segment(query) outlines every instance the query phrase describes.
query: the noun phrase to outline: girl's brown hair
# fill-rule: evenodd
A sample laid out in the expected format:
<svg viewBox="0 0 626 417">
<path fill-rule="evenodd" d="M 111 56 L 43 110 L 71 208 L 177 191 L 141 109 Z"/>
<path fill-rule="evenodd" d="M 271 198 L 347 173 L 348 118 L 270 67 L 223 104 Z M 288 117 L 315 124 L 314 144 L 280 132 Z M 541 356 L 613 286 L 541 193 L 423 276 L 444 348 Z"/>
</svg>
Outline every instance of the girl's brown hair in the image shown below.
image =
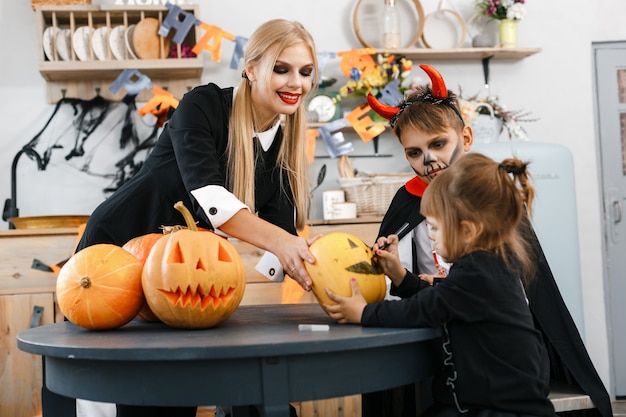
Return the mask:
<svg viewBox="0 0 626 417">
<path fill-rule="evenodd" d="M 252 130 L 254 119 L 254 109 L 252 103 L 251 86 L 247 79 L 243 78 L 239 85 L 234 101 L 229 125 L 228 162 L 229 189 L 255 213 L 254 169 L 255 165 L 254 146 L 252 139 Z M 285 116 L 283 128 L 283 139 L 277 161 L 281 176 L 281 186 L 286 184 L 285 175 L 288 180 L 296 211 L 295 225 L 299 231 L 306 225 L 309 201 L 308 163 L 306 157 L 306 123 L 304 106 L 300 106 L 293 114 Z M 281 19 L 274 19 L 263 24 L 254 32 L 247 42 L 244 57 L 244 66 L 259 64 L 259 76 L 256 82 L 269 83 L 273 68 L 279 55 L 285 48 L 302 43 L 308 47 L 314 66 L 314 74 L 313 85 L 317 85 L 318 67 L 315 45 L 312 36 L 300 23 Z"/>
<path fill-rule="evenodd" d="M 530 215 L 534 193 L 526 167 L 528 163 L 515 158 L 506 159 L 501 163 L 496 162 L 488 157 L 478 153 L 471 153 L 464 156 L 443 172 L 429 185 L 424 194 L 421 204 L 422 215 L 435 218 L 442 223 L 447 260 L 452 262 L 471 252 L 482 250 L 493 252 L 503 257 L 508 267 L 520 269 L 524 284 L 528 285 L 535 272 L 527 237 L 521 232 L 520 223 L 525 215 Z M 471 240 L 463 239 L 463 225 L 471 224 L 475 232 Z"/>
</svg>

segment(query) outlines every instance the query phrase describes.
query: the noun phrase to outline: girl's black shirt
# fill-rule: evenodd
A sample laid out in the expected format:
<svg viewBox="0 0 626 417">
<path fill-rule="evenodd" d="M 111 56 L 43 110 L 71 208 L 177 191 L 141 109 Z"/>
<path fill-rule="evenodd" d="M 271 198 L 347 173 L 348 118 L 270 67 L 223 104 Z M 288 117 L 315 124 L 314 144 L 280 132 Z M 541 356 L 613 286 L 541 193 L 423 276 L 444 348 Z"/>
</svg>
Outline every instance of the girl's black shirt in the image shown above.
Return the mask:
<svg viewBox="0 0 626 417">
<path fill-rule="evenodd" d="M 423 286 L 416 274 L 408 273 L 401 286 L 392 288 L 392 293 L 404 299 L 367 305 L 360 322 L 365 326 L 410 327 L 444 327 L 444 343 L 449 342 L 448 350 L 452 355 L 441 352 L 449 365 L 442 364 L 433 384 L 433 396 L 436 401 L 455 408 L 455 397 L 462 409 L 487 409 L 539 416 L 554 416 L 554 409 L 547 397 L 549 392 L 549 360 L 541 333 L 535 328 L 519 275 L 507 268 L 500 257 L 488 252 L 478 251 L 463 257 L 454 262 L 447 277 L 435 286 Z M 455 370 L 457 378 L 453 378 Z"/>
</svg>

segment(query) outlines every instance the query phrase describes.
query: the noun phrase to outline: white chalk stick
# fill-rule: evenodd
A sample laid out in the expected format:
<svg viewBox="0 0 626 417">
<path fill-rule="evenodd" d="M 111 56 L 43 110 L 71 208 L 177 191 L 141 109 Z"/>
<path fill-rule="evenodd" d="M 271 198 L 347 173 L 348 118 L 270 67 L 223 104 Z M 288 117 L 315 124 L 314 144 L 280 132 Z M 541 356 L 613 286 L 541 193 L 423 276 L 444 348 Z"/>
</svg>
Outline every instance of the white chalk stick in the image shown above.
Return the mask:
<svg viewBox="0 0 626 417">
<path fill-rule="evenodd" d="M 298 326 L 298 330 L 301 331 L 328 331 L 330 330 L 330 326 L 326 324 L 299 324 Z"/>
</svg>

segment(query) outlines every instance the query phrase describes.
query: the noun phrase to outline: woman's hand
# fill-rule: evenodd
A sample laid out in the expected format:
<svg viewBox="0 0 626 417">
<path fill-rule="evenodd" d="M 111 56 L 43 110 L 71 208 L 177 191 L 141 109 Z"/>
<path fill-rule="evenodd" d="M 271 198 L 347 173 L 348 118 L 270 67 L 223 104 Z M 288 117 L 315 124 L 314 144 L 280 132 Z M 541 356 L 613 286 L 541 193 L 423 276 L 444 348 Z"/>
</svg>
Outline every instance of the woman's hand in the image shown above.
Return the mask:
<svg viewBox="0 0 626 417">
<path fill-rule="evenodd" d="M 310 239 L 306 239 L 297 236 L 289 235 L 291 237 L 283 242 L 275 253 L 284 269 L 285 273 L 301 285 L 304 290 L 310 291 L 312 287 L 312 281 L 305 267 L 304 262 L 312 264 L 315 262 L 315 259 L 308 249 L 310 245 L 322 235 L 318 235 Z"/>
<path fill-rule="evenodd" d="M 352 297 L 344 297 L 334 293 L 329 289 L 325 287 L 325 292 L 331 300 L 337 303 L 336 305 L 323 304 L 322 306 L 329 316 L 341 324 L 352 323 L 360 324 L 364 308 L 367 304 L 360 292 L 356 278 L 351 279 Z"/>
<path fill-rule="evenodd" d="M 407 273 L 400 260 L 398 252 L 398 247 L 399 239 L 397 235 L 393 234 L 386 237 L 380 237 L 374 245 L 373 250 L 378 257 L 378 261 L 384 272 L 392 281 L 398 287 L 402 282 Z"/>
<path fill-rule="evenodd" d="M 285 272 L 301 285 L 307 291 L 311 291 L 312 281 L 304 266 L 304 262 L 314 263 L 315 259 L 309 250 L 309 245 L 315 241 L 319 236 L 308 240 L 291 234 L 251 213 L 247 209 L 242 209 L 229 220 L 220 226 L 221 230 L 231 236 L 235 237 L 272 253 L 278 258 Z"/>
</svg>

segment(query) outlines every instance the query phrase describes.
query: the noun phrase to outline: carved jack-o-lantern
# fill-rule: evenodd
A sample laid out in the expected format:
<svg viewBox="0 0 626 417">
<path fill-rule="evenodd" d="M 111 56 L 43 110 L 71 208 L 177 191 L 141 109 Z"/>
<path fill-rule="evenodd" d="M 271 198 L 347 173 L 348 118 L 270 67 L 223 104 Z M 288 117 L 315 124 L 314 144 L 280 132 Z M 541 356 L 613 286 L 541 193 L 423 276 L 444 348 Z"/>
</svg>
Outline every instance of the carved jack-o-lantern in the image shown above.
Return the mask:
<svg viewBox="0 0 626 417">
<path fill-rule="evenodd" d="M 189 229 L 177 231 L 164 236 L 154 244 L 145 263 L 142 275 L 143 290 L 149 307 L 160 320 L 170 326 L 180 328 L 210 328 L 227 319 L 238 307 L 243 297 L 246 282 L 244 265 L 235 247 L 225 239 L 212 232 L 197 230 L 189 212 L 177 204 L 176 208 L 180 210 L 185 216 Z"/>
<path fill-rule="evenodd" d="M 344 296 L 352 295 L 351 282 L 352 277 L 356 279 L 361 293 L 368 303 L 374 303 L 383 300 L 386 292 L 386 283 L 384 275 L 371 249 L 360 239 L 348 233 L 336 232 L 324 235 L 311 244 L 310 251 L 316 258 L 316 262 L 312 264 L 305 263 L 306 268 L 312 280 L 312 290 L 320 304 L 336 304 L 326 294 L 324 289 L 328 288 L 335 293 Z"/>
</svg>

